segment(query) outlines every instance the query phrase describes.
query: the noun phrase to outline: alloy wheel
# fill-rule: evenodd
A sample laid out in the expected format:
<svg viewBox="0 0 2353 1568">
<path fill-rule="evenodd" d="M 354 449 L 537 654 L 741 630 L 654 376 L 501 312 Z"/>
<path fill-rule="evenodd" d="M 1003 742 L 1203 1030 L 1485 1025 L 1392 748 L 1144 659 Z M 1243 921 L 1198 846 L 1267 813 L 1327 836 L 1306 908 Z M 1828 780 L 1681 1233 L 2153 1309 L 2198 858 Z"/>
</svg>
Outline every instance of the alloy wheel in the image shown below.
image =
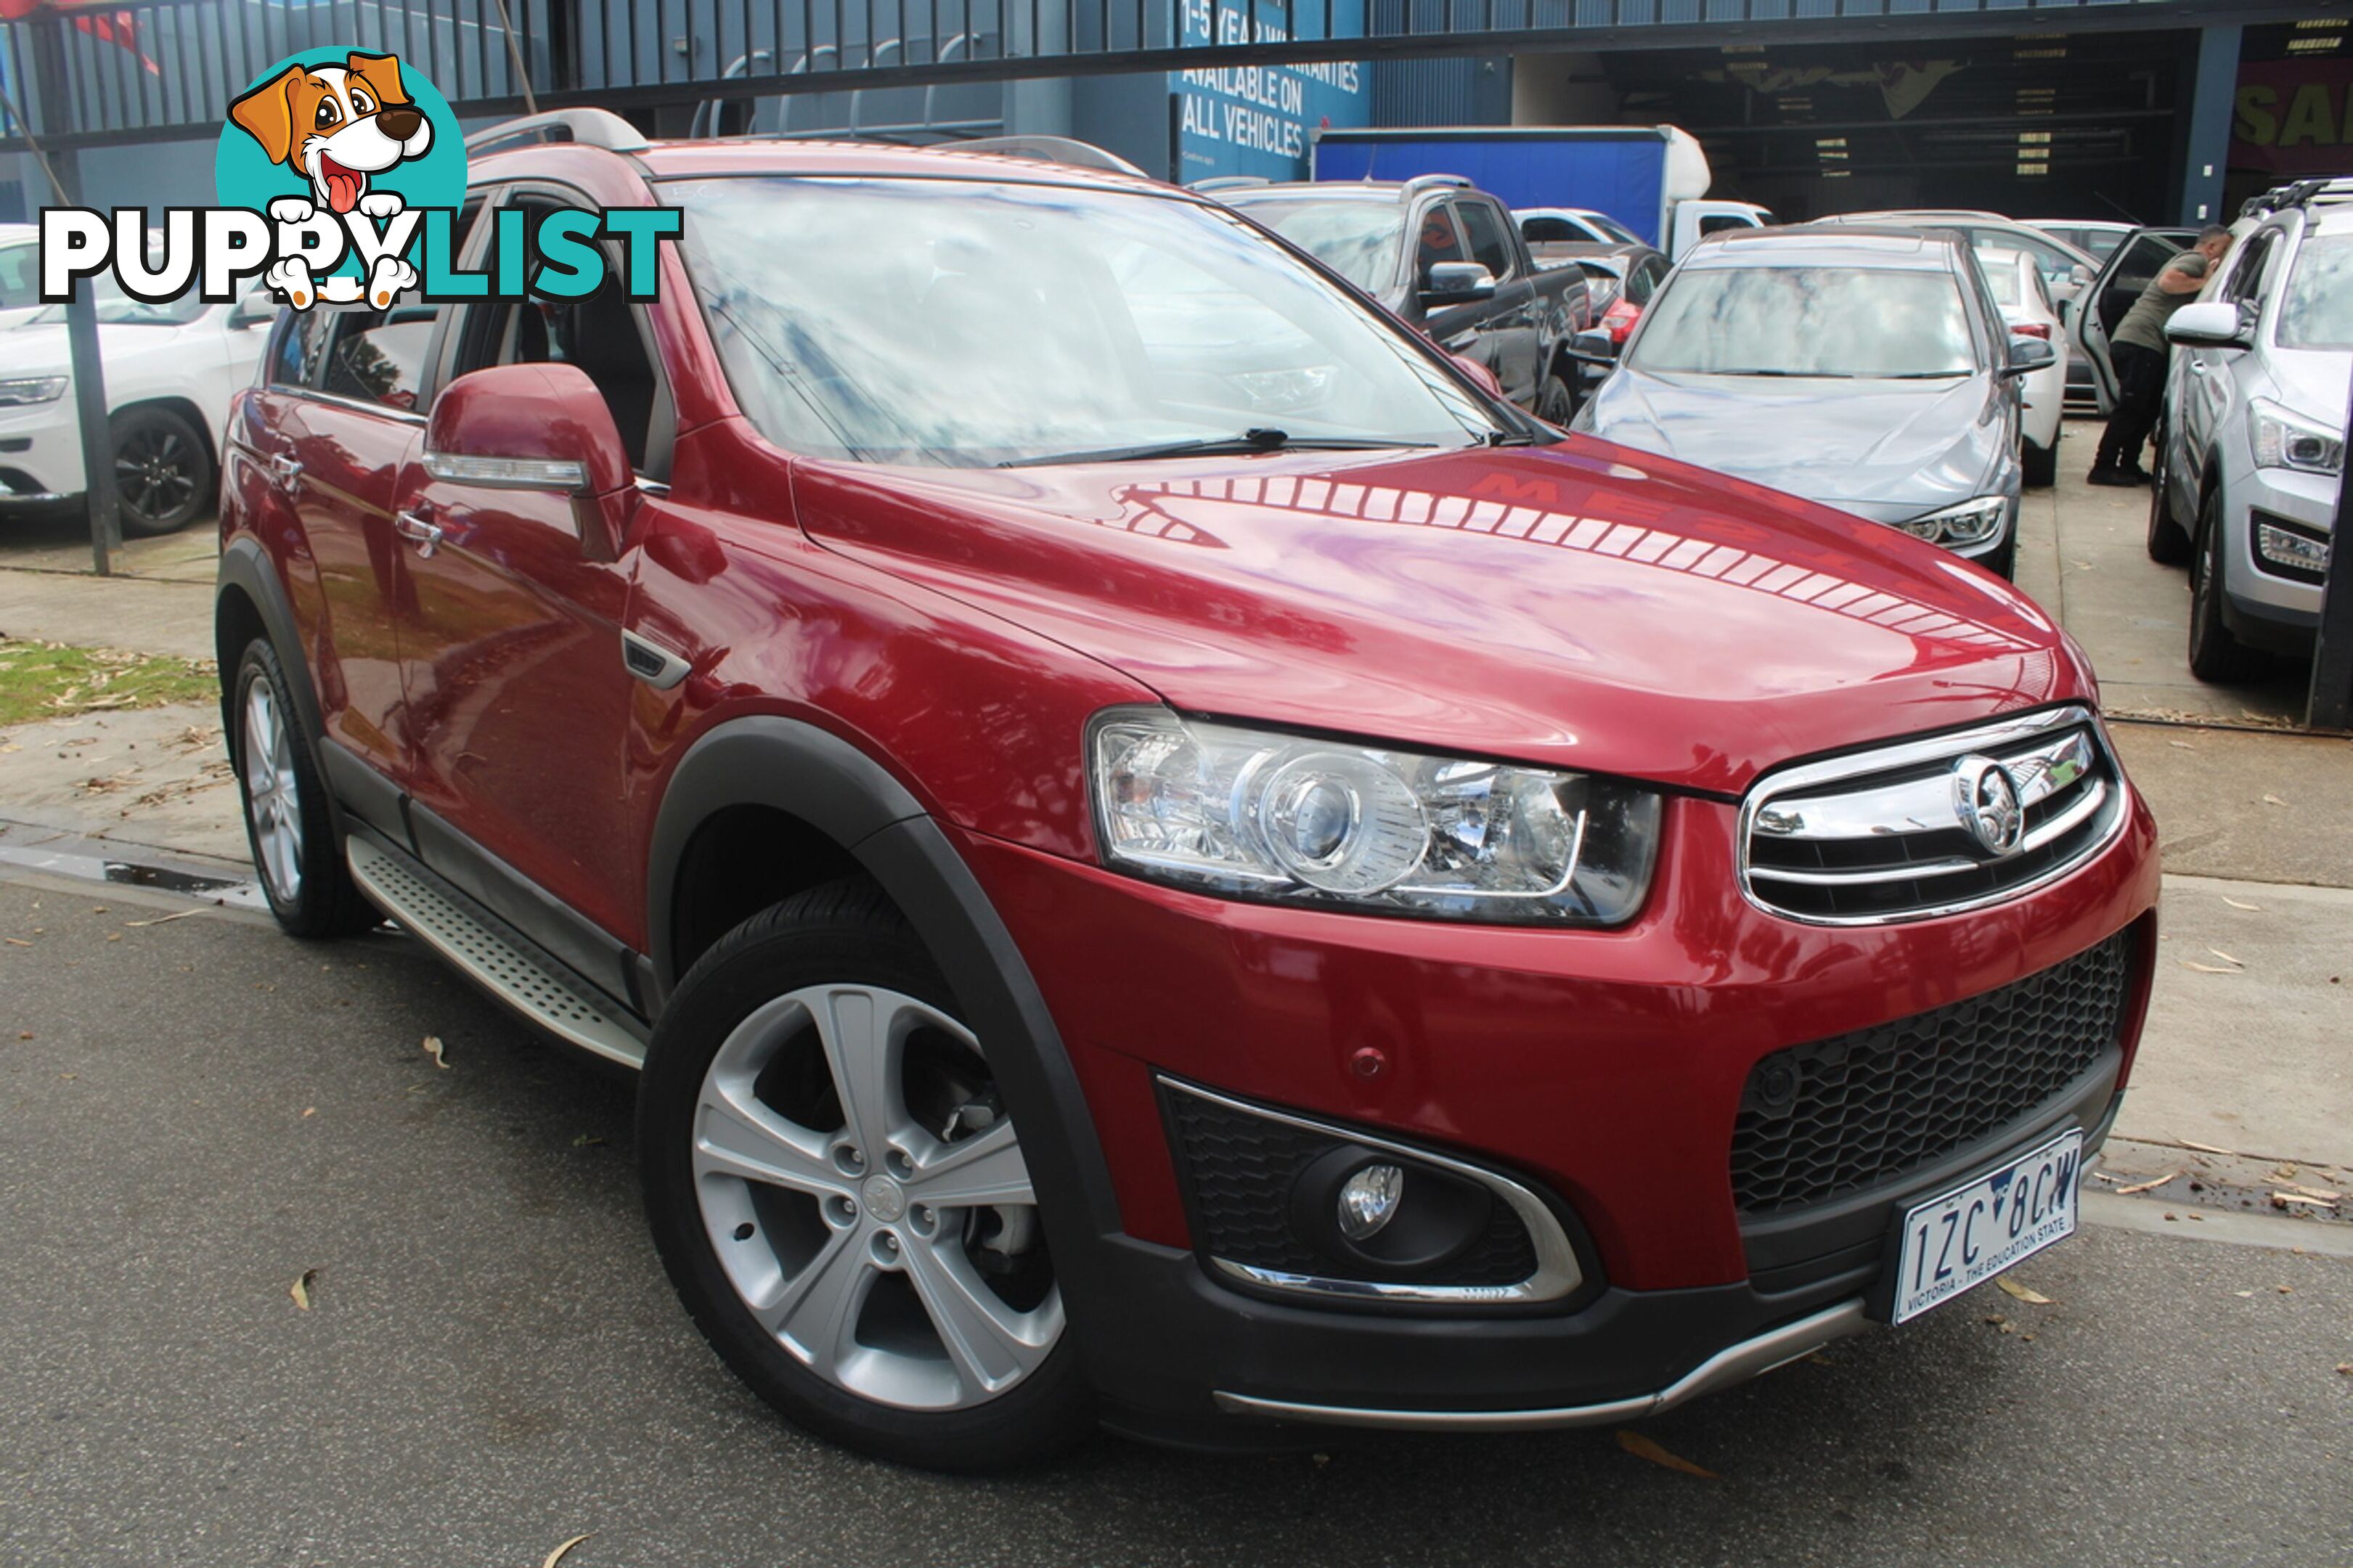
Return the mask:
<svg viewBox="0 0 2353 1568">
<path fill-rule="evenodd" d="M 713 1058 L 698 1092 L 691 1158 L 695 1194 L 711 1246 L 732 1287 L 761 1328 L 810 1372 L 856 1396 L 897 1408 L 934 1411 L 968 1409 L 1001 1394 L 1039 1367 L 1064 1329 L 1063 1309 L 1037 1223 L 1034 1189 L 1012 1124 L 1004 1117 L 975 1037 L 947 1014 L 902 993 L 852 984 L 797 989 L 759 1006 L 733 1029 Z"/>
<path fill-rule="evenodd" d="M 187 509 L 197 492 L 198 453 L 182 432 L 160 421 L 134 424 L 117 445 L 114 465 L 121 504 L 133 514 L 134 521 L 151 528 L 162 528 Z"/>
<path fill-rule="evenodd" d="M 269 679 L 258 677 L 249 683 L 246 696 L 240 760 L 241 778 L 261 871 L 280 904 L 290 905 L 300 897 L 302 881 L 301 803 L 290 737 L 276 690 Z"/>
</svg>

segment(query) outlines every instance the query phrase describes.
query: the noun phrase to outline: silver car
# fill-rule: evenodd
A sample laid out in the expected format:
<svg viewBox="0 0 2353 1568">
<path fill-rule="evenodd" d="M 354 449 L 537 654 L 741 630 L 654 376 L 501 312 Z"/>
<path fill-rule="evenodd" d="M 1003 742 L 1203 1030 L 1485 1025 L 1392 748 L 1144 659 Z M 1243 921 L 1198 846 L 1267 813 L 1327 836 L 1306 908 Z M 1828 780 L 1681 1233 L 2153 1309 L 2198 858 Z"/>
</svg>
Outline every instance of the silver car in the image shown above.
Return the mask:
<svg viewBox="0 0 2353 1568">
<path fill-rule="evenodd" d="M 2019 377 L 2055 363 L 2050 342 L 2010 335 L 1968 242 L 1942 232 L 1803 227 L 1734 232 L 1701 244 L 1662 283 L 1624 349 L 1621 363 L 1581 410 L 1572 428 L 1769 486 L 1895 527 L 2008 576 L 2013 569 L 2021 480 Z"/>
<path fill-rule="evenodd" d="M 2188 658 L 2194 675 L 2217 683 L 2246 679 L 2259 670 L 2265 651 L 2308 658 L 2313 647 L 2331 541 L 2353 361 L 2353 180 L 2288 187 L 2241 234 L 2197 302 L 2175 312 L 2166 332 L 2177 348 L 2158 445 L 2147 544 L 2152 559 L 2190 565 L 2193 593 Z"/>
</svg>

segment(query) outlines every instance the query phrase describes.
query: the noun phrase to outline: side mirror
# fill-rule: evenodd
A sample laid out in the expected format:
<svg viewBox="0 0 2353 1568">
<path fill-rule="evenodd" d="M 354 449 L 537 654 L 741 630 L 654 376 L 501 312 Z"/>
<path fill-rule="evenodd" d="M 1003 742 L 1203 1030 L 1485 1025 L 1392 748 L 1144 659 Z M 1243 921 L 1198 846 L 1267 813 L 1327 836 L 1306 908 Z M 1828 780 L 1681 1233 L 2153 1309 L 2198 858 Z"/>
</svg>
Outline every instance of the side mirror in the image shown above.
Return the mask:
<svg viewBox="0 0 2353 1568">
<path fill-rule="evenodd" d="M 227 329 L 240 331 L 270 324 L 275 319 L 280 308 L 276 300 L 265 290 L 258 290 L 244 296 L 233 308 L 227 321 Z"/>
<path fill-rule="evenodd" d="M 2248 327 L 2242 319 L 2238 306 L 2231 302 L 2216 300 L 2193 303 L 2178 309 L 2166 323 L 2165 335 L 2169 342 L 2185 346 L 2237 349 L 2250 347 L 2252 340 Z"/>
<path fill-rule="evenodd" d="M 1481 362 L 1462 354 L 1451 354 L 1451 358 L 1461 371 L 1490 395 L 1500 400 L 1505 395 L 1500 382 L 1489 366 Z"/>
<path fill-rule="evenodd" d="M 1607 329 L 1592 328 L 1572 334 L 1567 351 L 1571 358 L 1584 364 L 1615 368 L 1621 348 Z"/>
<path fill-rule="evenodd" d="M 593 560 L 617 559 L 625 502 L 634 483 L 633 471 L 611 410 L 587 374 L 570 364 L 536 363 L 496 366 L 462 375 L 442 389 L 431 405 L 422 464 L 433 479 L 472 488 L 554 493 L 570 497 L 583 547 Z"/>
<path fill-rule="evenodd" d="M 2056 353 L 2052 345 L 2044 339 L 2023 336 L 2010 336 L 2008 341 L 2007 361 L 1997 374 L 2005 378 L 2021 377 L 2056 363 Z"/>
<path fill-rule="evenodd" d="M 1440 307 L 1469 303 L 1492 298 L 1496 290 L 1496 280 L 1485 267 L 1474 262 L 1454 262 L 1433 263 L 1418 297 L 1424 307 Z"/>
<path fill-rule="evenodd" d="M 2068 276 L 2071 283 L 2079 289 L 2094 281 L 2094 274 L 2091 268 L 2079 263 L 2072 267 Z"/>
</svg>

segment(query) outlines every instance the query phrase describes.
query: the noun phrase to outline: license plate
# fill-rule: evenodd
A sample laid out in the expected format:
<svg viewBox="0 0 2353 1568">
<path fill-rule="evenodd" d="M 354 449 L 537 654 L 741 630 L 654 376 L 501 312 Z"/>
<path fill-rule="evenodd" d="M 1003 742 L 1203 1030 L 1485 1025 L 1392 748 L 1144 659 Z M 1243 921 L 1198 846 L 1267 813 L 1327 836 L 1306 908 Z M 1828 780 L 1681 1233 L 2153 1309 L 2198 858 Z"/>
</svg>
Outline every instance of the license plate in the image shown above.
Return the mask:
<svg viewBox="0 0 2353 1568">
<path fill-rule="evenodd" d="M 2037 1148 L 1910 1210 L 1905 1220 L 1891 1321 L 1899 1324 L 1991 1278 L 2076 1230 L 2083 1138 L 2080 1129 L 2070 1129 Z"/>
</svg>

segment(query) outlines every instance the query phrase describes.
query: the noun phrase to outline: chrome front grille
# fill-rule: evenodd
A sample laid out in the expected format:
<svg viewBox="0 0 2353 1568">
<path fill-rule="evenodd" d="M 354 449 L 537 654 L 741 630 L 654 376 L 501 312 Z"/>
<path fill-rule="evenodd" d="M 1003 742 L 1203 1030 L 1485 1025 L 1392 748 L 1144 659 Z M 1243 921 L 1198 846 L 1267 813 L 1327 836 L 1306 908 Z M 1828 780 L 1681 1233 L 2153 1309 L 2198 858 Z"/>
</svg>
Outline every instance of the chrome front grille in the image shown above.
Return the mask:
<svg viewBox="0 0 2353 1568">
<path fill-rule="evenodd" d="M 1958 912 L 2013 898 L 2061 877 L 2107 844 L 2125 822 L 2127 786 L 2090 710 L 2070 706 L 1775 771 L 1754 785 L 1742 810 L 1740 874 L 1746 897 L 1772 913 L 1814 924 L 1870 924 Z"/>
</svg>

